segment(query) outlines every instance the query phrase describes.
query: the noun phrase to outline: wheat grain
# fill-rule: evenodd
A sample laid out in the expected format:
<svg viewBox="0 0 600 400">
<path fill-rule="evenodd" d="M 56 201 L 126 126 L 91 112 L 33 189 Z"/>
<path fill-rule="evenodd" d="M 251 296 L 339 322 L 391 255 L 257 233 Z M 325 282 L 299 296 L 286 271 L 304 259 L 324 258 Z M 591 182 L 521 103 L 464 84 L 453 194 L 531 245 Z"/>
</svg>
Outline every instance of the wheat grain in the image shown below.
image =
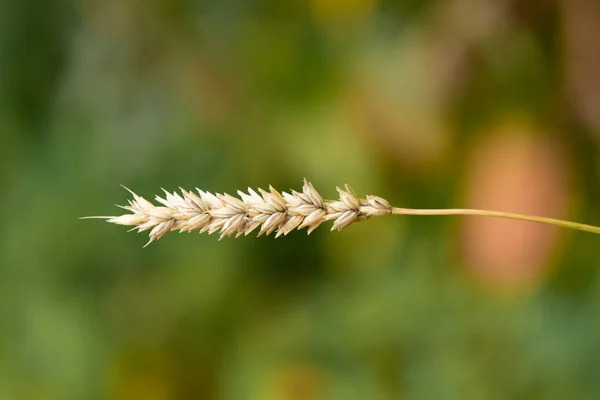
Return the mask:
<svg viewBox="0 0 600 400">
<path fill-rule="evenodd" d="M 134 198 L 125 206 L 118 206 L 130 213 L 118 216 L 84 217 L 105 219 L 109 222 L 120 225 L 131 226 L 139 232 L 150 230 L 148 244 L 159 239 L 170 231 L 190 232 L 196 231 L 212 233 L 219 232 L 221 237 L 247 235 L 260 227 L 258 236 L 275 232 L 275 237 L 289 234 L 292 230 L 307 228 L 308 235 L 324 222 L 333 220 L 332 230 L 341 230 L 355 222 L 362 221 L 374 216 L 380 216 L 392 214 L 403 215 L 474 215 L 515 219 L 564 227 L 596 233 L 600 233 L 600 227 L 548 218 L 494 211 L 466 209 L 453 209 L 431 210 L 400 208 L 392 207 L 388 201 L 378 196 L 369 195 L 364 199 L 359 198 L 347 184 L 344 189 L 338 188 L 339 200 L 324 200 L 312 184 L 305 179 L 302 191 L 279 192 L 270 186 L 268 191 L 261 189 L 257 192 L 249 187 L 247 193 L 238 190 L 239 198 L 226 194 L 215 194 L 197 189 L 198 194 L 180 188 L 181 194 L 164 190 L 164 197 L 156 196 L 154 200 L 161 205 L 154 204 L 126 188 Z"/>
</svg>

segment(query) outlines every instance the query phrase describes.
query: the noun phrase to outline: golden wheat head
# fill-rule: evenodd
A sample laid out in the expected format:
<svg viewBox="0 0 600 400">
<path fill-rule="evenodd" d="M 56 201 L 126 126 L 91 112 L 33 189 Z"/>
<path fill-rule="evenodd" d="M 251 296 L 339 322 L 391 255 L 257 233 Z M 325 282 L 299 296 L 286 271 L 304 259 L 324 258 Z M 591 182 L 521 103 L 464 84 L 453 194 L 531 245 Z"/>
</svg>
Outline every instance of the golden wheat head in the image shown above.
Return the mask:
<svg viewBox="0 0 600 400">
<path fill-rule="evenodd" d="M 239 198 L 225 193 L 216 195 L 196 188 L 198 194 L 180 188 L 181 194 L 164 190 L 164 197 L 156 196 L 156 205 L 126 188 L 133 196 L 128 205 L 119 207 L 129 212 L 119 216 L 91 217 L 105 219 L 109 222 L 120 225 L 131 226 L 139 232 L 150 230 L 148 244 L 159 239 L 169 231 L 191 232 L 196 231 L 212 233 L 219 232 L 220 237 L 247 235 L 259 228 L 258 236 L 275 232 L 275 237 L 286 235 L 293 230 L 306 228 L 309 234 L 326 221 L 333 220 L 332 230 L 340 230 L 355 222 L 364 220 L 372 216 L 392 214 L 392 207 L 386 200 L 376 196 L 369 196 L 361 200 L 347 184 L 344 189 L 338 188 L 339 200 L 325 201 L 311 183 L 305 180 L 302 191 L 279 192 L 270 186 L 268 191 L 259 188 L 257 192 L 249 187 L 247 193 L 238 190 Z"/>
</svg>

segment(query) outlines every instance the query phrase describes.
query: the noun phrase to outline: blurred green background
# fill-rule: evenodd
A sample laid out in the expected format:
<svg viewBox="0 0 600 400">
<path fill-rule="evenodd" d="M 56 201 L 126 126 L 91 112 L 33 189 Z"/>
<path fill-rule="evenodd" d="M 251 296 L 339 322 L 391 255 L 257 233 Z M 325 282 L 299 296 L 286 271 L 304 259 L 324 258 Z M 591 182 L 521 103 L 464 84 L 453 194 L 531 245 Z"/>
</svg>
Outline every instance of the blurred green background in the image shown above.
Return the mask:
<svg viewBox="0 0 600 400">
<path fill-rule="evenodd" d="M 325 197 L 334 198 L 336 185 L 350 184 L 359 195 L 376 194 L 403 208 L 475 207 L 536 214 L 600 225 L 600 4 L 595 0 L 425 0 L 189 1 L 183 0 L 0 0 L 0 399 L 269 399 L 600 399 L 600 236 L 526 223 L 470 217 L 390 217 L 373 219 L 333 234 L 324 225 L 309 236 L 300 231 L 276 240 L 272 237 L 217 240 L 216 236 L 172 233 L 143 250 L 147 237 L 96 220 L 77 220 L 82 215 L 113 215 L 129 196 L 120 183 L 147 197 L 180 187 L 232 193 L 250 186 L 300 189 L 306 176 Z"/>
</svg>

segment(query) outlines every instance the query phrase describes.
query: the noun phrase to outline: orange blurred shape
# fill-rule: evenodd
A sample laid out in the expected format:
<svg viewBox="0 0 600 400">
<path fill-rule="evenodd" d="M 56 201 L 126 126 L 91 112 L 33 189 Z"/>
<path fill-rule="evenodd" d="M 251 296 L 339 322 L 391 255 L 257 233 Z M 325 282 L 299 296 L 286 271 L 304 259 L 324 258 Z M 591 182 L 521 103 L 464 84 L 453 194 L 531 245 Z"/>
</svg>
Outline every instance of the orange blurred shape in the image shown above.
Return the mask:
<svg viewBox="0 0 600 400">
<path fill-rule="evenodd" d="M 311 10 L 316 21 L 322 24 L 327 25 L 338 22 L 350 20 L 360 20 L 369 16 L 373 10 L 377 0 L 311 0 Z"/>
<path fill-rule="evenodd" d="M 472 155 L 467 164 L 468 172 L 465 201 L 466 207 L 564 218 L 567 206 L 565 163 L 560 148 L 547 137 L 536 134 L 524 126 L 515 125 L 498 129 L 473 146 Z M 476 275 L 489 283 L 510 286 L 533 282 L 540 276 L 549 260 L 557 241 L 557 231 L 554 227 L 528 222 L 482 217 L 465 217 L 462 229 L 461 246 L 464 259 Z"/>
<path fill-rule="evenodd" d="M 324 371 L 315 366 L 304 364 L 297 364 L 281 367 L 268 382 L 268 386 L 266 390 L 267 395 L 263 398 L 270 400 L 310 400 L 322 398 L 326 379 Z"/>
</svg>

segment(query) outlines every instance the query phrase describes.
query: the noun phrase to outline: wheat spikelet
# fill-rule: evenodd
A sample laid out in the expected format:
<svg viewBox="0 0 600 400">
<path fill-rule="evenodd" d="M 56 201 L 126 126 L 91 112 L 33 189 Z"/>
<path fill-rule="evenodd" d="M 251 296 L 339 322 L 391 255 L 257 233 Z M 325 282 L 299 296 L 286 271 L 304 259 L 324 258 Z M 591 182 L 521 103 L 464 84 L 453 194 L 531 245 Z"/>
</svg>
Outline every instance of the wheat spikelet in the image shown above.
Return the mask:
<svg viewBox="0 0 600 400">
<path fill-rule="evenodd" d="M 302 191 L 279 192 L 270 186 L 268 191 L 259 188 L 258 192 L 248 187 L 247 193 L 238 190 L 239 198 L 226 194 L 214 194 L 197 189 L 198 194 L 180 188 L 181 194 L 164 191 L 164 197 L 156 196 L 154 200 L 161 205 L 154 204 L 126 188 L 133 197 L 127 206 L 118 206 L 130 213 L 118 216 L 100 217 L 114 224 L 130 226 L 139 232 L 150 230 L 148 244 L 159 239 L 169 231 L 191 232 L 196 231 L 212 233 L 219 232 L 221 237 L 247 235 L 260 227 L 258 236 L 275 232 L 275 237 L 286 235 L 293 230 L 306 228 L 309 234 L 325 221 L 334 220 L 331 230 L 340 230 L 354 222 L 361 221 L 373 216 L 392 214 L 392 206 L 385 200 L 376 196 L 367 196 L 366 200 L 361 200 L 347 184 L 344 189 L 338 188 L 339 201 L 325 201 L 310 182 L 305 179 Z"/>
</svg>

